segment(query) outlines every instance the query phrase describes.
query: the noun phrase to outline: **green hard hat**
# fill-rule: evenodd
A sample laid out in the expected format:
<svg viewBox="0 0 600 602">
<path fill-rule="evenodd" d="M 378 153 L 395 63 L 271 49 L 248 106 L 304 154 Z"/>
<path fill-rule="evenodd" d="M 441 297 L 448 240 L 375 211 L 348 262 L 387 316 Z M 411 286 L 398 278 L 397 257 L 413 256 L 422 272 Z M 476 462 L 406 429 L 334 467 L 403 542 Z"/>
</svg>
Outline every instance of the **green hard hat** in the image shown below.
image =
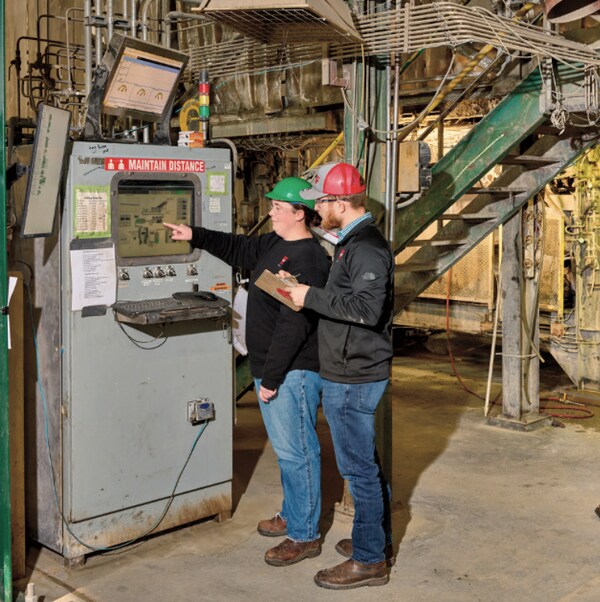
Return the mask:
<svg viewBox="0 0 600 602">
<path fill-rule="evenodd" d="M 307 181 L 297 177 L 288 177 L 277 183 L 271 191 L 265 194 L 266 197 L 278 201 L 302 204 L 313 210 L 315 205 L 315 201 L 311 199 L 309 200 L 304 199 L 300 196 L 300 192 L 311 188 L 312 186 Z"/>
</svg>

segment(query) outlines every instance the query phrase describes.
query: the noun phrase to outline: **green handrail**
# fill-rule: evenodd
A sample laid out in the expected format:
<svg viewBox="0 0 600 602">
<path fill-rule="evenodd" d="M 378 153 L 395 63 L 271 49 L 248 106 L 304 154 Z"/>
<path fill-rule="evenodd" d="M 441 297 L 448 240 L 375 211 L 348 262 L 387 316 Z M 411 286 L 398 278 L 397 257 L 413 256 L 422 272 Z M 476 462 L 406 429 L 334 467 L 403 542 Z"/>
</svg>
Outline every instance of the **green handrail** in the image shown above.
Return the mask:
<svg viewBox="0 0 600 602">
<path fill-rule="evenodd" d="M 0 550 L 2 557 L 1 595 L 3 602 L 12 602 L 11 512 L 10 501 L 10 473 L 8 411 L 8 340 L 7 336 L 8 320 L 4 312 L 0 312 L 0 484 Z M 0 64 L 2 73 L 1 82 L 0 113 L 0 131 L 2 135 L 0 146 L 0 304 L 1 308 L 7 307 L 7 256 L 6 233 L 6 157 L 5 134 L 5 44 L 4 28 L 5 8 L 4 0 L 0 0 Z"/>
</svg>

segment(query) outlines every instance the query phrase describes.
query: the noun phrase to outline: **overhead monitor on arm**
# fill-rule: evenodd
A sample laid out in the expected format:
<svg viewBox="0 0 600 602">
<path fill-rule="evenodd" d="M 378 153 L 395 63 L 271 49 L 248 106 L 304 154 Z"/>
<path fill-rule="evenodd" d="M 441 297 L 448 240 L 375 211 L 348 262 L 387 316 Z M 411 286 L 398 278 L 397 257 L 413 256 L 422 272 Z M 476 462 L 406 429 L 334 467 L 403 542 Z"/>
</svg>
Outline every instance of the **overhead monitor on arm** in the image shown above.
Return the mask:
<svg viewBox="0 0 600 602">
<path fill-rule="evenodd" d="M 88 111 L 84 133 L 86 139 L 103 139 L 101 115 L 113 115 L 157 124 L 154 143 L 168 143 L 168 125 L 179 81 L 189 57 L 184 53 L 136 39 L 114 34 L 100 66 L 96 73 L 88 101 Z"/>
</svg>

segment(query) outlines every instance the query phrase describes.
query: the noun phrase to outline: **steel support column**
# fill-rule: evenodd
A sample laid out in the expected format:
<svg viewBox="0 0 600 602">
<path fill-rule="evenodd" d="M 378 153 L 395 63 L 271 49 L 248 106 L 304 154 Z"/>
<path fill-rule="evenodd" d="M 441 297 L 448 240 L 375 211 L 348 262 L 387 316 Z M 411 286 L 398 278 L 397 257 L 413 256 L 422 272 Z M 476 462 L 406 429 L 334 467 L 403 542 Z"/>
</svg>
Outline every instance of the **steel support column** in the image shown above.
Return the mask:
<svg viewBox="0 0 600 602">
<path fill-rule="evenodd" d="M 538 301 L 536 290 L 537 283 L 535 277 L 526 277 L 526 273 L 533 267 L 524 261 L 523 210 L 521 210 L 504 224 L 502 232 L 502 359 L 502 412 L 500 416 L 491 417 L 488 421 L 491 425 L 526 431 L 550 424 L 550 418 L 539 414 L 539 362 L 537 350 L 539 346 Z"/>
<path fill-rule="evenodd" d="M 397 169 L 397 165 L 392 164 L 388 171 L 387 164 L 393 160 L 394 153 L 388 156 L 385 143 L 372 143 L 374 154 L 372 165 L 372 171 L 368 189 L 368 195 L 371 200 L 370 211 L 375 212 L 385 212 L 381 228 L 384 233 L 390 216 L 386 213 L 393 213 L 396 178 L 392 172 Z M 392 387 L 390 382 L 379 404 L 376 414 L 376 446 L 384 475 L 391 485 L 393 459 L 392 452 L 393 448 L 392 413 Z M 387 102 L 386 91 L 390 74 L 386 69 L 380 66 L 373 66 L 375 97 L 373 101 L 375 129 L 385 130 L 388 124 L 390 107 Z M 386 178 L 389 172 L 393 187 L 390 191 L 390 198 L 385 200 Z M 397 101 L 392 96 L 392 105 L 397 107 Z M 387 231 L 392 240 L 394 231 Z M 390 205 L 385 207 L 388 200 Z"/>
</svg>

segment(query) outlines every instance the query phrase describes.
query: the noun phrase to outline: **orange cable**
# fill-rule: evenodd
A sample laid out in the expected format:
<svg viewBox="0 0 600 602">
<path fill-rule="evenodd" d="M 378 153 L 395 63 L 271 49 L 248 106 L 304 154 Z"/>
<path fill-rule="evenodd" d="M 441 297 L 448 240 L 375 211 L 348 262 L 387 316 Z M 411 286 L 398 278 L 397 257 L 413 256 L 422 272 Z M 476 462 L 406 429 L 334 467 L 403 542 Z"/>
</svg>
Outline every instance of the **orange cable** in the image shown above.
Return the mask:
<svg viewBox="0 0 600 602">
<path fill-rule="evenodd" d="M 479 399 L 485 401 L 485 398 L 472 390 L 466 385 L 457 371 L 452 350 L 450 338 L 450 315 L 449 311 L 450 301 L 450 293 L 451 275 L 452 271 L 451 268 L 448 272 L 446 296 L 446 328 L 447 346 L 452 368 L 454 374 L 465 391 L 473 395 Z"/>
</svg>

